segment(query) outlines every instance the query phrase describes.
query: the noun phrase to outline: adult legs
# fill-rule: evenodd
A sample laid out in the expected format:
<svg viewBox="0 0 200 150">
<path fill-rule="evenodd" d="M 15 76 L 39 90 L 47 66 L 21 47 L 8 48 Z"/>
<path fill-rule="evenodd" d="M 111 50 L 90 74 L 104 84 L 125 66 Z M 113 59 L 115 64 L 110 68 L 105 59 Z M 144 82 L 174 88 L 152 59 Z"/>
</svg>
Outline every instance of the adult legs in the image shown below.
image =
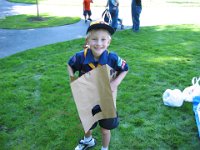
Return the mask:
<svg viewBox="0 0 200 150">
<path fill-rule="evenodd" d="M 140 23 L 140 14 L 142 9 L 141 6 L 136 6 L 134 2 L 132 2 L 131 13 L 132 11 L 132 18 L 133 26 L 132 27 L 133 31 L 137 31 L 135 32 L 139 31 Z"/>
<path fill-rule="evenodd" d="M 116 30 L 118 26 L 118 21 L 117 23 L 119 10 L 117 9 L 115 10 L 114 10 L 110 12 L 111 14 L 112 19 L 112 23 L 111 26 Z"/>
</svg>

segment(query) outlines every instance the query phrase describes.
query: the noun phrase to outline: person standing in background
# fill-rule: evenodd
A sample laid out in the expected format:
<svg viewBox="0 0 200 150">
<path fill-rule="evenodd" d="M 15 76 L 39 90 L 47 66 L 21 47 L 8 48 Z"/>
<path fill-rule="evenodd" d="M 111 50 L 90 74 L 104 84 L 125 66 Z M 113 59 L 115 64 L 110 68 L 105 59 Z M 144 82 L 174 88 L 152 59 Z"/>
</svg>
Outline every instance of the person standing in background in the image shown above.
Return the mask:
<svg viewBox="0 0 200 150">
<path fill-rule="evenodd" d="M 86 24 L 87 20 L 92 21 L 91 17 L 92 13 L 91 12 L 90 3 L 93 3 L 93 0 L 83 0 L 83 14 L 85 18 L 85 22 Z M 88 19 L 87 17 L 88 15 Z"/>
<path fill-rule="evenodd" d="M 119 1 L 117 0 L 108 0 L 107 3 L 106 7 L 109 7 L 109 11 L 111 15 L 112 21 L 111 25 L 114 29 L 116 32 L 118 25 L 118 18 L 119 10 L 118 5 L 119 7 Z"/>
<path fill-rule="evenodd" d="M 133 24 L 132 29 L 134 32 L 139 32 L 140 24 L 140 16 L 142 9 L 142 5 L 141 0 L 132 0 L 131 8 L 132 16 L 132 20 Z"/>
</svg>

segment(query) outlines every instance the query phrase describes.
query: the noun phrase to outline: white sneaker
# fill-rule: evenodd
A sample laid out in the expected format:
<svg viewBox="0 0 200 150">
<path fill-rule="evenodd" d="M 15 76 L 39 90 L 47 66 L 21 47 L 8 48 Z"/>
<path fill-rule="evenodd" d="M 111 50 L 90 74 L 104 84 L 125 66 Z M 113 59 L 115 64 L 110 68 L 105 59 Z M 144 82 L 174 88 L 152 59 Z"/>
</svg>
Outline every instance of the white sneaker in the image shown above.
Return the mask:
<svg viewBox="0 0 200 150">
<path fill-rule="evenodd" d="M 87 149 L 95 146 L 96 144 L 96 142 L 94 138 L 92 138 L 89 142 L 83 141 L 85 140 L 80 140 L 79 143 L 75 149 L 76 150 L 87 150 Z"/>
</svg>

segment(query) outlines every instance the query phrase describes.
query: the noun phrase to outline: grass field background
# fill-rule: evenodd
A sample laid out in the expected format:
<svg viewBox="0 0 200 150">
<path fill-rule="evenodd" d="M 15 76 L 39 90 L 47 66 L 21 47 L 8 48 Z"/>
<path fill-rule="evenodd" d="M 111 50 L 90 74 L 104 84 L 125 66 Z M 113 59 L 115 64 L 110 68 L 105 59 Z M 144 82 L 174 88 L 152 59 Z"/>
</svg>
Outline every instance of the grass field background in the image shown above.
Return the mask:
<svg viewBox="0 0 200 150">
<path fill-rule="evenodd" d="M 128 74 L 119 88 L 117 106 L 120 119 L 120 124 L 118 128 L 112 131 L 112 137 L 110 146 L 110 150 L 157 149 L 179 149 L 183 150 L 194 149 L 198 149 L 200 145 L 198 134 L 191 103 L 185 102 L 181 108 L 175 108 L 164 106 L 162 99 L 162 94 L 168 88 L 172 89 L 177 88 L 181 90 L 190 85 L 192 77 L 199 76 L 200 67 L 199 62 L 200 55 L 199 51 L 200 25 L 176 25 L 174 26 L 164 26 L 142 27 L 140 33 L 136 34 L 129 30 L 119 31 L 113 37 L 109 50 L 117 53 L 128 62 L 130 70 Z M 74 40 L 40 47 L 0 59 L 0 143 L 2 150 L 25 150 L 29 149 L 40 150 L 48 149 L 67 150 L 72 150 L 83 135 L 83 131 L 69 85 L 69 78 L 66 69 L 66 63 L 70 57 L 76 52 L 82 49 L 84 43 L 84 39 Z M 98 142 L 95 150 L 100 149 L 101 143 L 101 136 L 98 128 L 94 130 L 94 136 Z"/>
</svg>

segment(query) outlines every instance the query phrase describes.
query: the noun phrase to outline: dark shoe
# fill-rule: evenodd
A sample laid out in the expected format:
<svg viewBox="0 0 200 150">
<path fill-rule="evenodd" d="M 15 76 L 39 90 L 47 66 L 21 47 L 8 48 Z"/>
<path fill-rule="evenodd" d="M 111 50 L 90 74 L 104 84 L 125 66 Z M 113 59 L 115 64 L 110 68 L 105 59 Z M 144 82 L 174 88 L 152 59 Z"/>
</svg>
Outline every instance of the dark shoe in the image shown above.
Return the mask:
<svg viewBox="0 0 200 150">
<path fill-rule="evenodd" d="M 92 19 L 90 18 L 87 19 L 90 21 L 92 21 Z"/>
<path fill-rule="evenodd" d="M 124 25 L 121 25 L 121 30 L 123 30 L 124 29 Z"/>
<path fill-rule="evenodd" d="M 138 30 L 134 30 L 132 31 L 138 33 L 140 31 Z"/>
</svg>

